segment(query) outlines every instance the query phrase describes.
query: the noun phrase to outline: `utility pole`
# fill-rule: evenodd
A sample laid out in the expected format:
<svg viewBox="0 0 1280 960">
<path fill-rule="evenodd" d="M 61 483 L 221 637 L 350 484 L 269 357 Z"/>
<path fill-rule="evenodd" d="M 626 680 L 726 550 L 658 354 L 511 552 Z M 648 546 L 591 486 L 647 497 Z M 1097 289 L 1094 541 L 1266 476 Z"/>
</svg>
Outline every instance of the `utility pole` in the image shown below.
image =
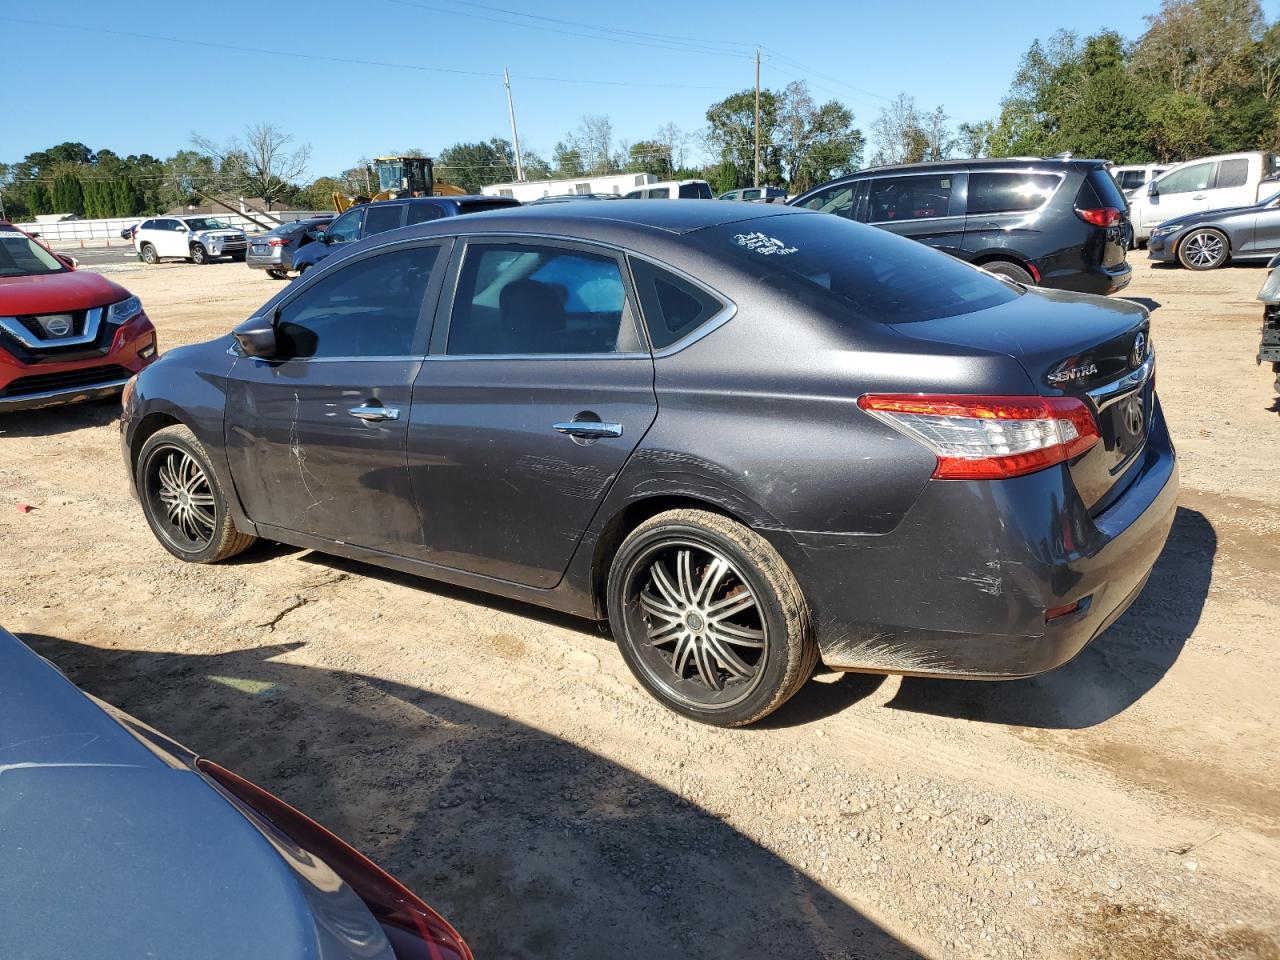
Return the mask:
<svg viewBox="0 0 1280 960">
<path fill-rule="evenodd" d="M 754 123 L 755 136 L 753 187 L 760 187 L 760 51 L 757 47 L 755 61 L 756 73 Z"/>
<path fill-rule="evenodd" d="M 523 182 L 525 178 L 523 172 L 520 146 L 518 137 L 508 70 L 504 65 L 504 84 L 507 95 L 514 153 L 516 177 L 517 182 Z"/>
</svg>

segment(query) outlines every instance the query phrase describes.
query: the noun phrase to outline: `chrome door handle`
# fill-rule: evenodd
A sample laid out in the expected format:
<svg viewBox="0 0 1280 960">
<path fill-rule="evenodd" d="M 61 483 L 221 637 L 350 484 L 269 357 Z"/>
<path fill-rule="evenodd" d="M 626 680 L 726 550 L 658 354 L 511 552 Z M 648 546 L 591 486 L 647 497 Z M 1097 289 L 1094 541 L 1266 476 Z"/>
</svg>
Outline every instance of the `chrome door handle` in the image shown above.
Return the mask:
<svg viewBox="0 0 1280 960">
<path fill-rule="evenodd" d="M 366 422 L 372 422 L 392 420 L 397 420 L 400 415 L 399 409 L 379 406 L 362 405 L 349 410 L 349 415 Z"/>
<path fill-rule="evenodd" d="M 563 434 L 582 439 L 616 438 L 623 436 L 623 425 L 619 423 L 607 423 L 596 421 L 570 421 L 554 423 L 553 429 Z"/>
<path fill-rule="evenodd" d="M 1197 200 L 1206 198 L 1204 194 L 1196 194 L 1191 198 Z"/>
</svg>

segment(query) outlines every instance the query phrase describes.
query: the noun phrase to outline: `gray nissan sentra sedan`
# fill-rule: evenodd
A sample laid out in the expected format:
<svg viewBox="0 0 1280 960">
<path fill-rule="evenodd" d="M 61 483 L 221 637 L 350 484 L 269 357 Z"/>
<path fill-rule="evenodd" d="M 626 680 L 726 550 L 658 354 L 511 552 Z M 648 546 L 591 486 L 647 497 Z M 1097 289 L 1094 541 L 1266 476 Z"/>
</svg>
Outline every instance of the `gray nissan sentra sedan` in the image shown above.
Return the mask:
<svg viewBox="0 0 1280 960">
<path fill-rule="evenodd" d="M 740 726 L 766 716 L 804 684 L 819 659 L 832 669 L 980 678 L 1026 677 L 1065 663 L 1125 611 L 1141 590 L 1170 530 L 1178 485 L 1174 453 L 1155 393 L 1148 313 L 1132 302 L 1018 286 L 917 243 L 848 220 L 791 208 L 700 202 L 615 202 L 491 212 L 393 231 L 361 242 L 274 297 L 232 333 L 208 343 L 173 350 L 133 380 L 125 393 L 121 444 L 135 493 L 160 544 L 187 562 L 217 562 L 262 536 L 607 621 L 637 680 L 672 710 L 709 723 Z"/>
</svg>

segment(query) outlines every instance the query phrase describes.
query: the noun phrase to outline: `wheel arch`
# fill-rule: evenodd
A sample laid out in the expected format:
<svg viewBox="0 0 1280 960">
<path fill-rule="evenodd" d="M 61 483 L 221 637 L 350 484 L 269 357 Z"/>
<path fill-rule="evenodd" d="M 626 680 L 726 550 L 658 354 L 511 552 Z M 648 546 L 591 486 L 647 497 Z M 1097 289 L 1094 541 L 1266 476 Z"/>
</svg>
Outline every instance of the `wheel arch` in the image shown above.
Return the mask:
<svg viewBox="0 0 1280 960">
<path fill-rule="evenodd" d="M 129 452 L 129 462 L 131 473 L 136 472 L 137 460 L 147 440 L 156 433 L 167 427 L 177 425 L 187 426 L 190 430 L 190 425 L 185 423 L 171 412 L 166 410 L 149 412 L 141 418 L 130 439 Z"/>
<path fill-rule="evenodd" d="M 1039 277 L 1039 270 L 1029 261 L 1007 251 L 990 251 L 979 255 L 971 262 L 976 266 L 984 266 L 992 263 L 1003 262 L 1016 266 L 1028 272 L 1038 283 Z"/>
<path fill-rule="evenodd" d="M 641 524 L 659 514 L 676 509 L 700 509 L 720 515 L 749 527 L 753 526 L 749 520 L 719 501 L 685 493 L 657 494 L 631 500 L 612 513 L 602 526 L 593 547 L 591 570 L 591 598 L 598 617 L 605 620 L 608 616 L 607 585 L 610 567 L 618 549 L 629 533 Z"/>
</svg>

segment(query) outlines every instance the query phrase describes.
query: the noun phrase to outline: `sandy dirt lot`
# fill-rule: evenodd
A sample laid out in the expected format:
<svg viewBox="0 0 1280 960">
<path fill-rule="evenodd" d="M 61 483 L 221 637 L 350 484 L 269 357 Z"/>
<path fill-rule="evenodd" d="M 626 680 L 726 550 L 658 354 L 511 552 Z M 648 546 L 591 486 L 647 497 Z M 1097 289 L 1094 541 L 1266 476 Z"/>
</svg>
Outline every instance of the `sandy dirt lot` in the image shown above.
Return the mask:
<svg viewBox="0 0 1280 960">
<path fill-rule="evenodd" d="M 662 710 L 634 684 L 611 641 L 592 624 L 267 542 L 225 566 L 183 567 L 154 541 L 124 485 L 112 402 L 0 418 L 0 619 L 87 689 L 262 784 L 335 829 L 409 883 L 457 924 L 482 958 L 807 957 L 1280 958 L 1280 662 L 1280 416 L 1269 372 L 1255 367 L 1262 269 L 1238 266 L 1206 274 L 1152 268 L 1139 254 L 1130 295 L 1152 307 L 1159 389 L 1181 457 L 1183 492 L 1171 539 L 1142 598 L 1113 628 L 1070 665 L 1042 678 L 999 684 L 821 674 L 762 728 L 728 732 L 697 726 Z M 279 286 L 236 263 L 200 268 L 178 264 L 112 273 L 144 299 L 166 348 L 224 332 Z"/>
</svg>

